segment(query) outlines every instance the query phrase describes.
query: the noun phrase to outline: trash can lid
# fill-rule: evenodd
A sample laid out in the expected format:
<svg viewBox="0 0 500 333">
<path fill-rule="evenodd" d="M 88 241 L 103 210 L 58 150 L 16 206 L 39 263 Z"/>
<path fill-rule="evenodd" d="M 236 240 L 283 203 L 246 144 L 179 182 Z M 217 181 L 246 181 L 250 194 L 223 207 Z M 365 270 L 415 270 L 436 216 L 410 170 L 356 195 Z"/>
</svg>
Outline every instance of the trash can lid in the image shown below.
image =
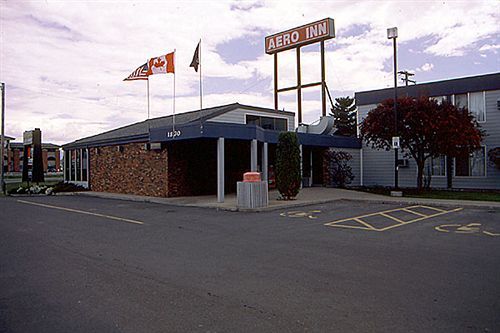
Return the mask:
<svg viewBox="0 0 500 333">
<path fill-rule="evenodd" d="M 261 180 L 261 174 L 258 172 L 247 172 L 243 174 L 243 181 L 246 182 L 260 182 Z"/>
</svg>

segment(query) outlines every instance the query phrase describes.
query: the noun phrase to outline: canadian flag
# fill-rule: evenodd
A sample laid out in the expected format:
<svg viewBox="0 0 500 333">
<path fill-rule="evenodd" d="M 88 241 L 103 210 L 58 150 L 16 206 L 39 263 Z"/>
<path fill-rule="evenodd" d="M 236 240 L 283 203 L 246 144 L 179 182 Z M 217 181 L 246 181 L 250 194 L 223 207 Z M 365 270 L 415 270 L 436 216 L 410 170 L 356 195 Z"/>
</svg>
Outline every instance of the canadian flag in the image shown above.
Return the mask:
<svg viewBox="0 0 500 333">
<path fill-rule="evenodd" d="M 148 76 L 150 75 L 157 74 L 174 73 L 174 52 L 163 55 L 158 57 L 152 58 L 148 61 L 149 67 L 147 74 Z"/>
</svg>

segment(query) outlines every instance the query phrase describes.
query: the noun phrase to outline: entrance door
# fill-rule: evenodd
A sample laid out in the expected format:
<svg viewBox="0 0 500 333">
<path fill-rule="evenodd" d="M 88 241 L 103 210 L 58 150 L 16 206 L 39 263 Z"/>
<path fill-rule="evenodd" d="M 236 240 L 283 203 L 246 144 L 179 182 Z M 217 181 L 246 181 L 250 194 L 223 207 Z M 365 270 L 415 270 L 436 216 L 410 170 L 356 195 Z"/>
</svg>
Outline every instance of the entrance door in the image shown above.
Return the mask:
<svg viewBox="0 0 500 333">
<path fill-rule="evenodd" d="M 323 179 L 323 149 L 319 149 L 315 148 L 317 149 L 312 149 L 312 175 L 313 173 L 312 181 L 313 185 L 322 185 L 324 184 Z"/>
</svg>

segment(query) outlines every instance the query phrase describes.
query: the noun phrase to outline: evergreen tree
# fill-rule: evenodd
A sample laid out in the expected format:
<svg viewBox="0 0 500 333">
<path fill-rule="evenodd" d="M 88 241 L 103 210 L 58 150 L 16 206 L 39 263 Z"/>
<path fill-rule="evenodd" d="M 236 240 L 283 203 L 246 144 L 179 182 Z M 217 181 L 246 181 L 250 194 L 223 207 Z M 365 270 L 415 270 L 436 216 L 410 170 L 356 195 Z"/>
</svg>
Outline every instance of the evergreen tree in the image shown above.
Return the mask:
<svg viewBox="0 0 500 333">
<path fill-rule="evenodd" d="M 283 198 L 287 200 L 294 198 L 298 193 L 300 189 L 301 176 L 300 169 L 300 148 L 297 135 L 295 132 L 282 132 L 279 136 L 276 152 L 276 182 L 278 190 Z"/>
<path fill-rule="evenodd" d="M 335 102 L 330 114 L 332 116 L 335 118 L 335 126 L 338 130 L 335 134 L 346 136 L 356 136 L 356 106 L 353 98 L 348 96 L 344 97 L 335 98 Z"/>
</svg>

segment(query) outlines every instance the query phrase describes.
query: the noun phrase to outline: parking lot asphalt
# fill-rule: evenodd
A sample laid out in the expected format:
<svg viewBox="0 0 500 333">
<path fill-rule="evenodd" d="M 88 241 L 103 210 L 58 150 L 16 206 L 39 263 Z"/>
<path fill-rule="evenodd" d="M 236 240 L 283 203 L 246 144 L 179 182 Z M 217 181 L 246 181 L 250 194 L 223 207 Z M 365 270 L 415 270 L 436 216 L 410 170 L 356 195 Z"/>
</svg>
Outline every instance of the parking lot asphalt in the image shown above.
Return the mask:
<svg viewBox="0 0 500 333">
<path fill-rule="evenodd" d="M 417 206 L 344 201 L 285 210 L 256 213 L 231 212 L 85 197 L 0 198 L 0 332 L 9 332 L 365 332 L 499 332 L 500 326 L 500 210 L 457 207 Z"/>
</svg>

